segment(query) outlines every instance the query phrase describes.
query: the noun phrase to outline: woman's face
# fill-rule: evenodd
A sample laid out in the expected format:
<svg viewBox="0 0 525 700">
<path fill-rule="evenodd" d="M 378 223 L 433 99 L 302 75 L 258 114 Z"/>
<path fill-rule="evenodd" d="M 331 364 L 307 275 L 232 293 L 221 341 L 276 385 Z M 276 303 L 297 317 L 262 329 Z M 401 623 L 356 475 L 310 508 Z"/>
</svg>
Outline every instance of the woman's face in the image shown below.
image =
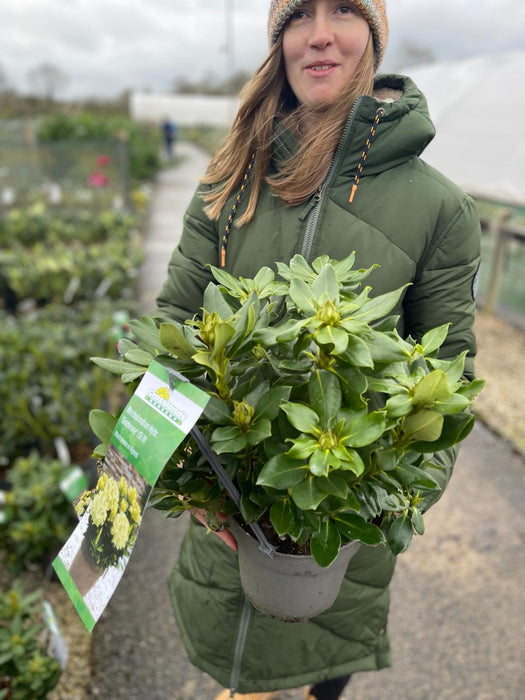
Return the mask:
<svg viewBox="0 0 525 700">
<path fill-rule="evenodd" d="M 353 76 L 365 51 L 369 37 L 370 29 L 367 21 L 351 3 L 334 0 L 307 0 L 290 17 L 283 31 L 283 54 L 287 79 L 299 103 L 305 106 L 315 106 L 324 102 L 331 102 L 341 94 Z"/>
</svg>

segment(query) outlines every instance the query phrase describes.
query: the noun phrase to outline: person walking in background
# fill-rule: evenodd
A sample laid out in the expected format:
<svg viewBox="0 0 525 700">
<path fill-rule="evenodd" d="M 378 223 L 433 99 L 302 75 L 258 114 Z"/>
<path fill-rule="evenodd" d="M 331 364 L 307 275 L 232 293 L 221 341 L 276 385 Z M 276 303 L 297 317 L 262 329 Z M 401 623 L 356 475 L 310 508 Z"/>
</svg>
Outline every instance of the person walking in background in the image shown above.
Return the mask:
<svg viewBox="0 0 525 700">
<path fill-rule="evenodd" d="M 157 301 L 160 314 L 182 322 L 200 312 L 204 290 L 212 278 L 209 265 L 222 267 L 236 277 L 253 278 L 262 266 L 275 267 L 276 260 L 288 263 L 297 252 L 310 261 L 322 254 L 340 260 L 355 251 L 358 268 L 380 264 L 369 277 L 376 296 L 408 284 L 398 309 L 400 334 L 417 338 L 436 325 L 452 324 L 441 354 L 446 358 L 467 351 L 466 375 L 472 378 L 475 341 L 473 333 L 474 283 L 480 260 L 480 231 L 477 210 L 469 197 L 419 157 L 435 134 L 424 97 L 408 76 L 377 74 L 389 38 L 385 0 L 271 0 L 269 14 L 269 55 L 242 92 L 240 108 L 224 145 L 216 152 L 186 213 L 181 240 L 170 261 L 166 281 Z M 235 684 L 236 697 L 268 699 L 279 690 L 307 685 L 307 695 L 323 700 L 338 698 L 354 672 L 377 670 L 392 665 L 387 628 L 390 583 L 396 559 L 386 547 L 362 547 L 349 564 L 341 591 L 332 608 L 307 622 L 285 624 L 244 606 L 233 536 L 227 529 L 207 537 L 204 512 L 195 512 L 170 580 L 174 610 L 190 659 L 227 688 Z M 437 476 L 443 491 L 448 483 L 457 453 L 456 447 L 434 455 L 443 468 Z M 228 689 L 218 697 L 228 698 Z"/>
<path fill-rule="evenodd" d="M 161 128 L 166 158 L 168 161 L 172 159 L 174 155 L 174 148 L 176 143 L 177 131 L 177 125 L 168 117 L 166 117 L 161 124 Z"/>
</svg>

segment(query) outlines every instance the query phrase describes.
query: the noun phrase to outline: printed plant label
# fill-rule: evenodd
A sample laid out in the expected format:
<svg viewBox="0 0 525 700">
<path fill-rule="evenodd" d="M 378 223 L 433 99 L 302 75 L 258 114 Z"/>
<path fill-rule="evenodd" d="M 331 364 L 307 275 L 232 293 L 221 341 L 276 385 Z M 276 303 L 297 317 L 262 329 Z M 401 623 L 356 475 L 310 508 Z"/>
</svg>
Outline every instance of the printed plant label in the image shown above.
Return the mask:
<svg viewBox="0 0 525 700">
<path fill-rule="evenodd" d="M 176 448 L 191 430 L 206 406 L 208 395 L 192 385 L 181 376 L 154 360 L 121 415 L 114 429 L 103 465 L 103 472 L 94 488 L 83 493 L 76 505 L 81 520 L 54 561 L 53 566 L 87 629 L 91 631 L 114 593 L 130 558 L 150 494 L 162 470 Z"/>
</svg>

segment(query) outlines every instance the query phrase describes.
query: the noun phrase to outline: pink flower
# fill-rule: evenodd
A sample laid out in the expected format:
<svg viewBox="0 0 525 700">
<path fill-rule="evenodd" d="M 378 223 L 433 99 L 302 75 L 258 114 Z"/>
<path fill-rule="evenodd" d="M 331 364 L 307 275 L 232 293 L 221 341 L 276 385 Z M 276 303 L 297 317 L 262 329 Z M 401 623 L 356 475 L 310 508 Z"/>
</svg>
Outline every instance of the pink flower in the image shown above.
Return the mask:
<svg viewBox="0 0 525 700">
<path fill-rule="evenodd" d="M 100 168 L 103 168 L 107 166 L 111 163 L 111 159 L 110 156 L 104 154 L 100 154 L 96 159 L 96 166 Z"/>
<path fill-rule="evenodd" d="M 94 171 L 93 173 L 88 176 L 87 181 L 89 186 L 96 187 L 103 187 L 109 184 L 109 179 L 105 174 L 98 171 Z"/>
</svg>

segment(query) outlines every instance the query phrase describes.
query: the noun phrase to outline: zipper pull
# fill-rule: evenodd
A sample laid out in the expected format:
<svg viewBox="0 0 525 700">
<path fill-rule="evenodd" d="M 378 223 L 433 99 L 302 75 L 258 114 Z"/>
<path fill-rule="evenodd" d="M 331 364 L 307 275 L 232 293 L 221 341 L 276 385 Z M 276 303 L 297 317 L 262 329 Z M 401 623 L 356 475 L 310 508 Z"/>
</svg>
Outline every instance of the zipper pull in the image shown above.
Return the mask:
<svg viewBox="0 0 525 700">
<path fill-rule="evenodd" d="M 323 189 L 321 185 L 315 193 L 314 193 L 305 206 L 299 217 L 299 221 L 304 221 L 308 216 L 313 208 L 318 205 L 322 197 Z"/>
</svg>

